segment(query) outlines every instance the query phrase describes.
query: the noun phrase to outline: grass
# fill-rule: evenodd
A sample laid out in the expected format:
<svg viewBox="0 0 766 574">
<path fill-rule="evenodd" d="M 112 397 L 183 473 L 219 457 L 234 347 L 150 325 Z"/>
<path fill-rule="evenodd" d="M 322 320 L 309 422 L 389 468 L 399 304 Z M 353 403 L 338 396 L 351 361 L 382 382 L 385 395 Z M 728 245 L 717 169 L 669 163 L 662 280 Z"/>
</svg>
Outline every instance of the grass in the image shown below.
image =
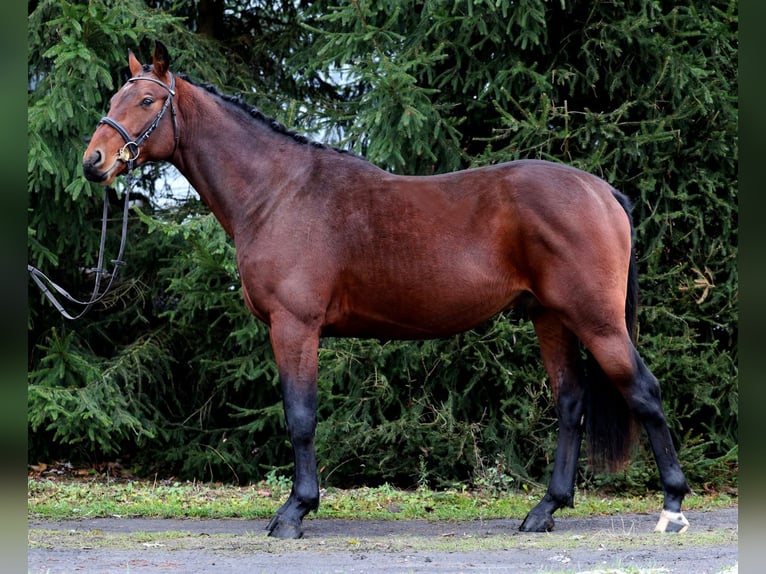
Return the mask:
<svg viewBox="0 0 766 574">
<path fill-rule="evenodd" d="M 107 481 L 103 479 L 68 480 L 28 478 L 28 514 L 30 518 L 53 520 L 108 517 L 183 518 L 235 518 L 254 519 L 271 517 L 289 493 L 289 485 L 283 481 L 262 482 L 245 487 L 183 482 L 158 483 L 150 481 Z M 322 490 L 320 509 L 315 516 L 320 518 L 468 520 L 501 518 L 522 519 L 543 493 L 539 492 L 508 492 L 501 495 L 495 492 L 457 490 L 435 491 L 420 489 L 408 491 L 384 485 L 379 487 L 342 490 L 331 488 Z M 590 492 L 577 492 L 575 509 L 561 509 L 556 516 L 581 517 L 630 513 L 656 513 L 662 508 L 662 495 L 616 497 Z M 684 500 L 684 509 L 706 510 L 731 506 L 737 503 L 737 497 L 729 494 L 691 495 Z"/>
</svg>

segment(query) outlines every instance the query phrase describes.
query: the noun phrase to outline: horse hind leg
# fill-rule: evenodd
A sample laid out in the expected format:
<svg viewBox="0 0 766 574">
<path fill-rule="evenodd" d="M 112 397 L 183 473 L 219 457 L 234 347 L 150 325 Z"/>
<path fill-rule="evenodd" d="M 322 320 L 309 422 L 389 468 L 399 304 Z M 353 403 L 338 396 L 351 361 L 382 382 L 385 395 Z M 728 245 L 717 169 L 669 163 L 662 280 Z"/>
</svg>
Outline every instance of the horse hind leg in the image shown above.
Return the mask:
<svg viewBox="0 0 766 574">
<path fill-rule="evenodd" d="M 645 429 L 658 467 L 664 496 L 663 511 L 654 530 L 665 532 L 684 532 L 690 525 L 681 511 L 681 503 L 690 490 L 680 466 L 663 410 L 659 383 L 643 362 L 626 332 L 607 336 L 600 336 L 587 341 L 586 345 L 606 377 L 618 390 L 630 413 Z M 603 458 L 616 465 L 623 461 L 617 460 L 628 453 L 623 451 L 619 456 L 609 452 L 600 452 Z M 593 442 L 598 445 L 598 437 L 592 437 Z M 597 414 L 592 411 L 589 416 Z"/>
<path fill-rule="evenodd" d="M 542 499 L 527 515 L 520 527 L 521 532 L 544 532 L 554 529 L 553 512 L 564 506 L 572 507 L 574 502 L 574 489 L 583 430 L 583 414 L 585 390 L 578 341 L 574 334 L 566 328 L 555 313 L 547 309 L 537 308 L 529 311 L 540 344 L 543 361 L 551 383 L 559 424 L 559 432 L 552 476 L 546 493 Z"/>
<path fill-rule="evenodd" d="M 662 407 L 659 383 L 634 349 L 634 357 L 637 373 L 631 398 L 628 402 L 644 425 L 659 469 L 664 497 L 663 510 L 654 531 L 667 532 L 685 532 L 690 524 L 681 511 L 682 502 L 686 494 L 691 492 L 681 468 L 672 440 Z"/>
</svg>

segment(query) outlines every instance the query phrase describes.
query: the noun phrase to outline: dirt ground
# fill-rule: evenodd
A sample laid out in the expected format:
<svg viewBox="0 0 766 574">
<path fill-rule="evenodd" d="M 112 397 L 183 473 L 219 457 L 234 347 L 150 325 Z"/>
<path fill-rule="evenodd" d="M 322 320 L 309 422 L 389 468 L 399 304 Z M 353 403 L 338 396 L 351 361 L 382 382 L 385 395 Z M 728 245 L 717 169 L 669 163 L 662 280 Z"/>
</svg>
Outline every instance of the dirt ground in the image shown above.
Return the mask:
<svg viewBox="0 0 766 574">
<path fill-rule="evenodd" d="M 517 520 L 498 520 L 467 522 L 425 521 L 360 521 L 305 519 L 303 540 L 273 540 L 265 535 L 266 520 L 165 520 L 112 518 L 57 522 L 29 521 L 28 574 L 96 573 L 143 574 L 177 573 L 188 574 L 329 573 L 495 573 L 512 572 L 535 573 L 662 573 L 729 574 L 738 572 L 738 507 L 708 512 L 685 512 L 692 526 L 684 534 L 660 534 L 652 532 L 657 516 L 635 514 L 584 518 L 557 518 L 555 531 L 545 534 L 519 534 Z"/>
</svg>

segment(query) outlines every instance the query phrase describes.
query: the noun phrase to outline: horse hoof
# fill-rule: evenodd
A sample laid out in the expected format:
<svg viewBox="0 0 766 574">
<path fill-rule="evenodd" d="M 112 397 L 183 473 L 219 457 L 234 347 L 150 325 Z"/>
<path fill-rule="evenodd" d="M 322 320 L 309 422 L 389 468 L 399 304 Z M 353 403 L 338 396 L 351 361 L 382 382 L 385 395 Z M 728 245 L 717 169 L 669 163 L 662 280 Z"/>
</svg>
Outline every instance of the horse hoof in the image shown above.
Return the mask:
<svg viewBox="0 0 766 574">
<path fill-rule="evenodd" d="M 548 515 L 540 517 L 535 516 L 530 512 L 524 520 L 519 528 L 520 531 L 525 532 L 548 532 L 554 530 L 554 521 L 552 516 Z"/>
<path fill-rule="evenodd" d="M 269 532 L 269 536 L 281 539 L 297 539 L 302 538 L 303 534 L 300 522 L 290 522 L 281 520 L 277 519 L 271 521 L 268 528 Z"/>
<path fill-rule="evenodd" d="M 659 520 L 654 530 L 656 532 L 669 532 L 680 533 L 684 532 L 688 529 L 689 525 L 688 521 L 681 512 L 676 512 L 668 511 L 663 509 Z"/>
</svg>

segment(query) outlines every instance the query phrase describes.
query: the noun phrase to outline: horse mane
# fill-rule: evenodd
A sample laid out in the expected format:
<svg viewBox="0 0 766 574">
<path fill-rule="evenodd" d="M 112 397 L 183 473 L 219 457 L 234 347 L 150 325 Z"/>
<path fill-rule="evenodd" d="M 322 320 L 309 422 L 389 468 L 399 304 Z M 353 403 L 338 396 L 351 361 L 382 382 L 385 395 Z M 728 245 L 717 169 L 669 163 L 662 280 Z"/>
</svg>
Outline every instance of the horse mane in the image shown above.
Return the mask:
<svg viewBox="0 0 766 574">
<path fill-rule="evenodd" d="M 235 96 L 222 93 L 213 85 L 209 83 L 201 83 L 195 81 L 184 74 L 177 74 L 181 79 L 205 90 L 209 93 L 229 103 L 234 105 L 247 113 L 253 119 L 268 126 L 272 131 L 289 137 L 297 143 L 320 149 L 328 149 L 338 153 L 352 155 L 366 161 L 366 159 L 347 150 L 327 145 L 323 143 L 312 140 L 306 136 L 287 127 L 276 119 L 267 116 L 255 107 L 250 105 L 240 96 Z"/>
</svg>

